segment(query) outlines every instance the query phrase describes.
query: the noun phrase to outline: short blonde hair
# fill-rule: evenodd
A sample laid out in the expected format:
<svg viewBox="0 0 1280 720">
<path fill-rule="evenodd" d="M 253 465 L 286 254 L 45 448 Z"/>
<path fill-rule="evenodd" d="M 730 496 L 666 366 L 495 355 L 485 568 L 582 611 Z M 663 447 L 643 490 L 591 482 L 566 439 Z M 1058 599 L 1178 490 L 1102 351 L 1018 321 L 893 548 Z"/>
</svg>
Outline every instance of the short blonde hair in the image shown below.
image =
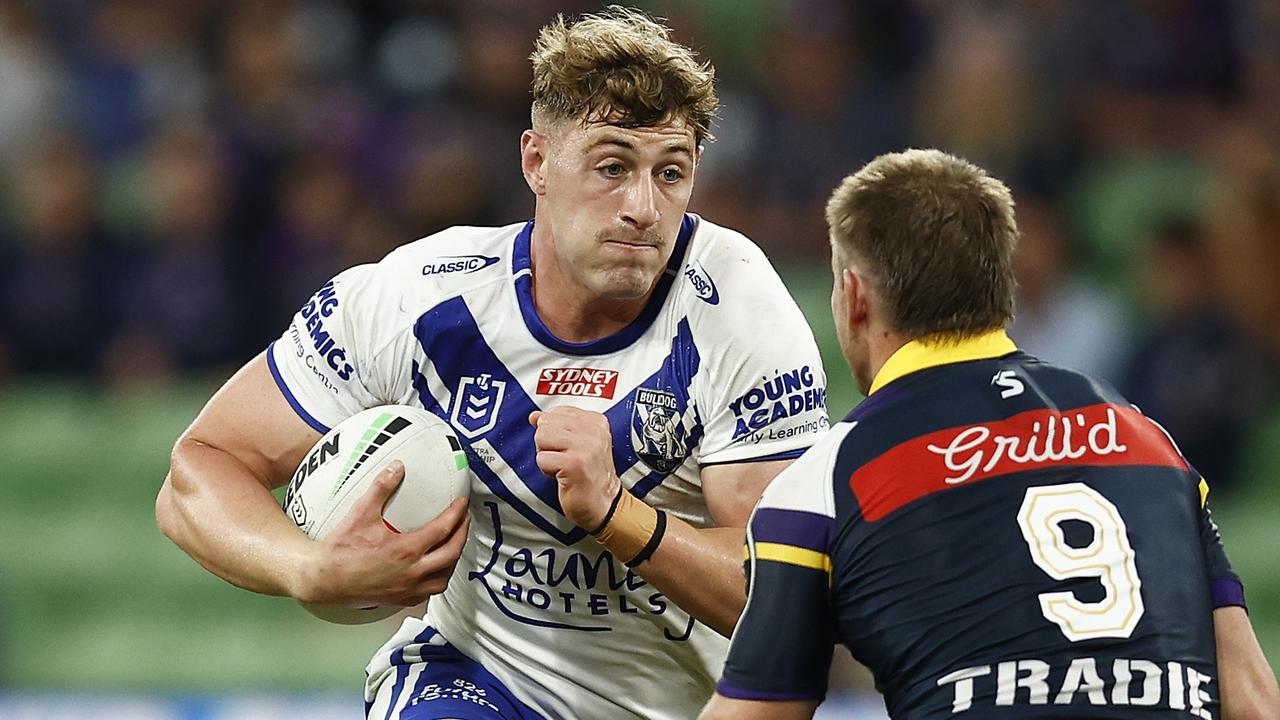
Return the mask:
<svg viewBox="0 0 1280 720">
<path fill-rule="evenodd" d="M 833 245 L 868 274 L 883 299 L 891 328 L 911 338 L 949 337 L 961 339 L 1004 327 L 1012 320 L 1016 284 L 1012 269 L 1012 257 L 1018 234 L 1010 189 L 976 165 L 939 150 L 911 150 L 879 156 L 846 179 L 835 189 L 825 209 Z"/>
<path fill-rule="evenodd" d="M 672 40 L 670 29 L 640 12 L 613 5 L 602 13 L 585 15 L 570 23 L 561 15 L 541 30 L 530 58 L 533 66 L 533 117 L 536 124 L 539 120 L 574 119 L 584 122 L 606 122 L 624 127 L 651 127 L 682 119 L 694 130 L 697 144 L 711 137 L 709 129 L 718 104 L 713 85 L 714 69 L 709 63 L 700 62 L 692 50 Z"/>
</svg>

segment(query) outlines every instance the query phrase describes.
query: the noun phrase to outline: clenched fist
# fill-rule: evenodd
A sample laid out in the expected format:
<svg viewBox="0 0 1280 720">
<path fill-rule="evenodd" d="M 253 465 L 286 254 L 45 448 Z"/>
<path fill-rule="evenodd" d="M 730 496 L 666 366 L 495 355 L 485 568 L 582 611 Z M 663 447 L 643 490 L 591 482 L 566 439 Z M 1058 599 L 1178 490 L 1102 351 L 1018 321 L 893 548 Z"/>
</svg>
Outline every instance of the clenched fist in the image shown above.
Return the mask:
<svg viewBox="0 0 1280 720">
<path fill-rule="evenodd" d="M 533 412 L 528 419 L 535 429 L 534 441 L 537 450 L 536 461 L 543 472 L 557 481 L 559 498 L 564 515 L 583 529 L 594 530 L 602 523 L 621 485 L 613 464 L 612 441 L 608 420 L 603 414 L 572 407 L 558 407 L 550 410 Z"/>
</svg>

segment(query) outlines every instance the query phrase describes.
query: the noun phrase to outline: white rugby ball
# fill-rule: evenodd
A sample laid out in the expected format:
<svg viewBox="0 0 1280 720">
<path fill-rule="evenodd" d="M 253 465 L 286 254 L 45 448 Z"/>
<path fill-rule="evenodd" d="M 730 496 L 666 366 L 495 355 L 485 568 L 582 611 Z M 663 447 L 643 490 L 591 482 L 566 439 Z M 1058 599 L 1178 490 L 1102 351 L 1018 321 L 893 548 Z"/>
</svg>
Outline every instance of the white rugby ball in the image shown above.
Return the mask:
<svg viewBox="0 0 1280 720">
<path fill-rule="evenodd" d="M 283 503 L 284 512 L 313 540 L 321 540 L 346 517 L 352 506 L 367 493 L 379 473 L 393 460 L 402 461 L 406 477 L 383 507 L 383 521 L 392 532 L 409 532 L 437 517 L 455 498 L 469 496 L 471 474 L 466 454 L 451 427 L 440 418 L 418 407 L 390 405 L 367 409 L 348 418 L 324 435 L 309 451 L 290 480 Z M 324 620 L 344 624 L 359 624 L 384 619 L 404 608 L 380 606 L 362 608 L 301 603 L 308 611 Z"/>
</svg>

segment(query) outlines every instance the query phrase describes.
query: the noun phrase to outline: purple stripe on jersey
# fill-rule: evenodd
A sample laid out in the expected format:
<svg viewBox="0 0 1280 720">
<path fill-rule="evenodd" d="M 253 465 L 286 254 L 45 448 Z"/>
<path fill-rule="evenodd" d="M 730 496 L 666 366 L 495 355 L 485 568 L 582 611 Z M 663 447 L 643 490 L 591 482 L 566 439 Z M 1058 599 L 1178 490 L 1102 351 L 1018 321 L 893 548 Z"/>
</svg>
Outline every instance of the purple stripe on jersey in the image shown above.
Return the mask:
<svg viewBox="0 0 1280 720">
<path fill-rule="evenodd" d="M 894 383 L 890 383 L 864 399 L 844 418 L 844 422 L 861 421 L 882 407 L 899 399 L 907 394 L 900 386 L 895 388 Z"/>
<path fill-rule="evenodd" d="M 805 447 L 792 450 L 779 452 L 769 455 L 724 461 L 707 463 L 701 463 L 700 467 L 708 467 L 720 465 L 733 464 L 755 463 L 798 458 L 806 452 L 809 448 Z"/>
<path fill-rule="evenodd" d="M 1230 606 L 1238 606 L 1247 609 L 1242 581 L 1233 578 L 1213 579 L 1210 584 L 1211 594 L 1214 608 L 1218 608 Z"/>
<path fill-rule="evenodd" d="M 765 701 L 790 701 L 819 700 L 823 699 L 823 694 L 819 694 L 800 692 L 771 692 L 747 689 L 734 686 L 725 680 L 721 680 L 717 685 L 716 692 L 725 697 L 742 700 Z"/>
<path fill-rule="evenodd" d="M 266 355 L 269 369 L 279 389 L 294 411 L 303 420 L 314 429 L 321 433 L 328 433 L 330 429 L 311 415 L 304 409 L 286 384 L 280 372 L 273 355 L 275 342 L 273 341 L 267 348 Z"/>
<path fill-rule="evenodd" d="M 831 536 L 835 526 L 834 518 L 810 512 L 762 507 L 756 510 L 751 521 L 752 540 L 756 543 L 778 543 L 825 553 L 829 550 Z"/>
</svg>

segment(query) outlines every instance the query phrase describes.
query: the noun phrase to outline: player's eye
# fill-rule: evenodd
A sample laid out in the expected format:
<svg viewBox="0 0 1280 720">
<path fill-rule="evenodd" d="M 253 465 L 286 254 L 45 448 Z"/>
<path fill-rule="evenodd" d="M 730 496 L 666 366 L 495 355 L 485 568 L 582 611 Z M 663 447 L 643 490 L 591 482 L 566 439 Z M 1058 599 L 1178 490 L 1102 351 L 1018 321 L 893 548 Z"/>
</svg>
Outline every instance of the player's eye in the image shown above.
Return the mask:
<svg viewBox="0 0 1280 720">
<path fill-rule="evenodd" d="M 682 179 L 684 176 L 683 172 L 676 168 L 666 168 L 661 172 L 661 176 L 664 181 L 670 183 L 675 183 Z"/>
<path fill-rule="evenodd" d="M 621 177 L 625 170 L 625 168 L 619 163 L 611 163 L 598 168 L 606 177 L 613 178 Z"/>
</svg>

